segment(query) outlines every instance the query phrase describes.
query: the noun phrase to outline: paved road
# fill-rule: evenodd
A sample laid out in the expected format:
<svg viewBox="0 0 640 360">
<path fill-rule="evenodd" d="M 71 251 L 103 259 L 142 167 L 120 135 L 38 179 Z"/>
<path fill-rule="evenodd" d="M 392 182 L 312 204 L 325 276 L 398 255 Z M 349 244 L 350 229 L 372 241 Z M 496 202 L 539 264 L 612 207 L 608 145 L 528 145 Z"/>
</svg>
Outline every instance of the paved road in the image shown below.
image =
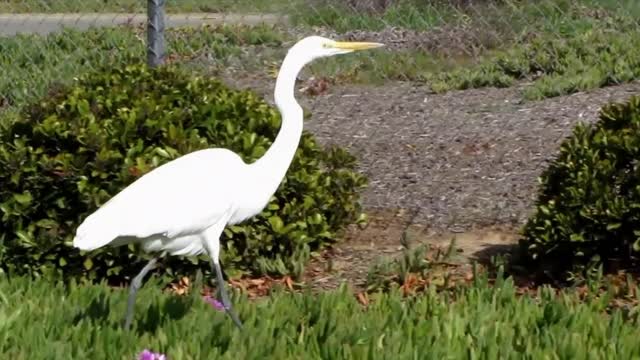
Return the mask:
<svg viewBox="0 0 640 360">
<path fill-rule="evenodd" d="M 83 30 L 93 27 L 116 26 L 126 24 L 136 25 L 146 22 L 146 14 L 100 13 L 60 14 L 35 14 L 0 14 L 0 36 L 13 36 L 19 33 L 29 33 L 46 34 L 57 31 L 67 27 Z M 165 20 L 165 27 L 186 26 L 199 26 L 203 24 L 257 24 L 261 23 L 270 24 L 283 23 L 287 21 L 287 17 L 283 15 L 267 14 L 231 14 L 209 13 L 184 13 L 182 14 L 167 14 Z"/>
</svg>

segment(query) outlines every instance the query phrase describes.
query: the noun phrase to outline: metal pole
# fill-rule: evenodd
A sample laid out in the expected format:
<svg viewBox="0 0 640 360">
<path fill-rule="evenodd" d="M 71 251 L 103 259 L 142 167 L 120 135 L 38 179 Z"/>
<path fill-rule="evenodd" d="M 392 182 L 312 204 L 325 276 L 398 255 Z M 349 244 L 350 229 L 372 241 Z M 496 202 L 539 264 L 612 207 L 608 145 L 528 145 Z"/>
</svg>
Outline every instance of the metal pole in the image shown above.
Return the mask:
<svg viewBox="0 0 640 360">
<path fill-rule="evenodd" d="M 148 17 L 147 32 L 147 62 L 150 67 L 155 67 L 160 65 L 163 63 L 165 50 L 164 31 L 165 26 L 164 15 L 164 8 L 165 0 L 148 0 L 148 9 L 147 13 Z"/>
</svg>

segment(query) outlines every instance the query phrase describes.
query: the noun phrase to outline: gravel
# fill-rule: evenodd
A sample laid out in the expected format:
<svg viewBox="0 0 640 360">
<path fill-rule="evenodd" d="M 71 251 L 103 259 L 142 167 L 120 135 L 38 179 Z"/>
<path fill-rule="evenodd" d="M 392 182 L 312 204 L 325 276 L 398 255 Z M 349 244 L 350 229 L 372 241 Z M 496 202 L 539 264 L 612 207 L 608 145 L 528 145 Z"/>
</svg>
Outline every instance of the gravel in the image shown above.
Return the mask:
<svg viewBox="0 0 640 360">
<path fill-rule="evenodd" d="M 322 142 L 347 146 L 361 160 L 361 170 L 368 175 L 371 185 L 364 195 L 365 206 L 372 209 L 406 208 L 418 211 L 414 221 L 430 227 L 452 230 L 497 224 L 522 224 L 530 213 L 535 199 L 537 178 L 558 149 L 559 145 L 579 121 L 593 122 L 597 119 L 600 107 L 611 100 L 622 101 L 640 92 L 640 82 L 535 102 L 522 102 L 520 88 L 467 90 L 435 95 L 425 88 L 406 84 L 395 84 L 382 87 L 338 87 L 330 89 L 327 94 L 305 101 L 314 116 L 307 126 Z"/>
<path fill-rule="evenodd" d="M 537 190 L 537 178 L 555 154 L 561 142 L 579 121 L 594 122 L 601 106 L 611 101 L 623 101 L 632 95 L 640 93 L 640 82 L 632 83 L 538 101 L 524 101 L 521 95 L 526 83 L 506 89 L 485 88 L 435 94 L 426 86 L 408 82 L 387 82 L 384 86 L 364 85 L 330 85 L 320 95 L 296 94 L 300 103 L 313 114 L 304 126 L 323 143 L 345 146 L 360 160 L 360 170 L 368 175 L 370 185 L 364 194 L 364 205 L 370 211 L 404 210 L 412 216 L 413 223 L 439 231 L 463 231 L 492 225 L 521 226 L 531 213 Z M 395 50 L 418 48 L 431 52 L 441 52 L 448 47 L 452 53 L 463 53 L 487 43 L 486 36 L 471 28 L 442 27 L 425 33 L 389 27 L 379 32 L 353 32 L 337 34 L 319 28 L 313 30 L 315 34 L 350 40 L 383 41 Z M 252 89 L 273 103 L 272 94 L 275 79 L 266 79 L 262 77 L 246 78 L 233 74 L 225 79 L 233 86 Z M 299 90 L 309 86 L 310 80 L 303 70 Z M 299 33 L 294 39 L 309 34 Z"/>
<path fill-rule="evenodd" d="M 316 135 L 321 143 L 345 146 L 359 159 L 361 171 L 367 174 L 370 184 L 363 196 L 364 206 L 370 211 L 403 209 L 412 214 L 414 223 L 440 231 L 461 231 L 493 225 L 521 226 L 531 213 L 536 194 L 537 178 L 557 151 L 561 142 L 579 121 L 591 122 L 596 121 L 600 107 L 610 101 L 623 101 L 640 92 L 640 82 L 538 101 L 522 101 L 522 85 L 505 89 L 488 88 L 433 94 L 427 87 L 398 82 L 379 86 L 350 85 L 329 87 L 323 94 L 315 96 L 297 95 L 301 104 L 313 113 L 305 125 L 306 129 Z M 236 86 L 250 87 L 263 95 L 271 103 L 273 80 L 245 82 L 234 79 Z"/>
</svg>

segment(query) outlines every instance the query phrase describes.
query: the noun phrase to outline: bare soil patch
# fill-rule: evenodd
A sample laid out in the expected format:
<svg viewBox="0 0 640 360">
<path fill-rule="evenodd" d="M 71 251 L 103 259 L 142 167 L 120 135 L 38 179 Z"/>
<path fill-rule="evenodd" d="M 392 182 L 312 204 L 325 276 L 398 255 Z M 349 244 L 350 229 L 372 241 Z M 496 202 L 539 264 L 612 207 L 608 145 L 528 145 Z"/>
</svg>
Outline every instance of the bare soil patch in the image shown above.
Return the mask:
<svg viewBox="0 0 640 360">
<path fill-rule="evenodd" d="M 425 245 L 446 249 L 453 243 L 455 250 L 454 256 L 448 261 L 459 272 L 469 272 L 473 262 L 486 263 L 492 256 L 505 253 L 511 250 L 517 240 L 517 229 L 495 226 L 486 228 L 474 229 L 464 232 L 435 231 L 420 224 L 411 224 L 408 217 L 403 215 L 403 211 L 393 212 L 385 211 L 372 214 L 370 221 L 364 229 L 354 226 L 348 229 L 343 240 L 311 261 L 302 280 L 316 290 L 325 290 L 335 288 L 345 281 L 356 291 L 364 291 L 368 272 L 377 261 L 389 260 L 402 254 L 405 249 L 401 243 L 403 236 L 410 247 Z"/>
</svg>

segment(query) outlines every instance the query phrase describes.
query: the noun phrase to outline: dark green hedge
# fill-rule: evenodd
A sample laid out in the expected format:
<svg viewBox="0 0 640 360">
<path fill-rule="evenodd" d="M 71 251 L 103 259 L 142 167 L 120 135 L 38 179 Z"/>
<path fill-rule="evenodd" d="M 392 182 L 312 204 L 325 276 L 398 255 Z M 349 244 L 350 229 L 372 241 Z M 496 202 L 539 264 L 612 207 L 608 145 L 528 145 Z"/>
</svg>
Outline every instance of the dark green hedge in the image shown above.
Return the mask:
<svg viewBox="0 0 640 360">
<path fill-rule="evenodd" d="M 133 65 L 103 68 L 79 78 L 71 85 L 52 88 L 48 96 L 26 108 L 16 119 L 5 119 L 0 141 L 0 267 L 12 272 L 86 278 L 118 280 L 138 272 L 144 260 L 126 248 L 106 248 L 82 255 L 71 246 L 71 240 L 80 221 L 140 175 L 182 154 L 208 147 L 226 147 L 239 153 L 247 161 L 253 161 L 265 152 L 279 131 L 280 114 L 252 92 L 229 89 L 217 80 L 194 76 L 175 67 L 148 68 L 143 65 Z M 334 240 L 338 231 L 360 217 L 359 192 L 365 185 L 365 179 L 355 171 L 355 158 L 341 148 L 324 149 L 305 131 L 296 155 L 284 182 L 263 213 L 243 225 L 228 228 L 223 235 L 222 261 L 226 268 L 261 273 L 299 273 L 310 251 Z M 209 271 L 204 257 L 198 260 L 173 259 L 165 263 L 167 272 L 173 275 L 192 271 L 197 267 Z"/>
<path fill-rule="evenodd" d="M 580 124 L 574 130 L 572 135 L 562 143 L 559 154 L 540 178 L 541 187 L 534 214 L 526 224 L 521 244 L 528 260 L 538 264 L 553 272 L 579 270 L 590 264 L 603 264 L 607 270 L 612 264 L 628 266 L 634 262 L 640 248 L 640 97 L 634 97 L 625 103 L 615 103 L 605 106 L 601 111 L 600 121 L 593 125 Z"/>
</svg>

